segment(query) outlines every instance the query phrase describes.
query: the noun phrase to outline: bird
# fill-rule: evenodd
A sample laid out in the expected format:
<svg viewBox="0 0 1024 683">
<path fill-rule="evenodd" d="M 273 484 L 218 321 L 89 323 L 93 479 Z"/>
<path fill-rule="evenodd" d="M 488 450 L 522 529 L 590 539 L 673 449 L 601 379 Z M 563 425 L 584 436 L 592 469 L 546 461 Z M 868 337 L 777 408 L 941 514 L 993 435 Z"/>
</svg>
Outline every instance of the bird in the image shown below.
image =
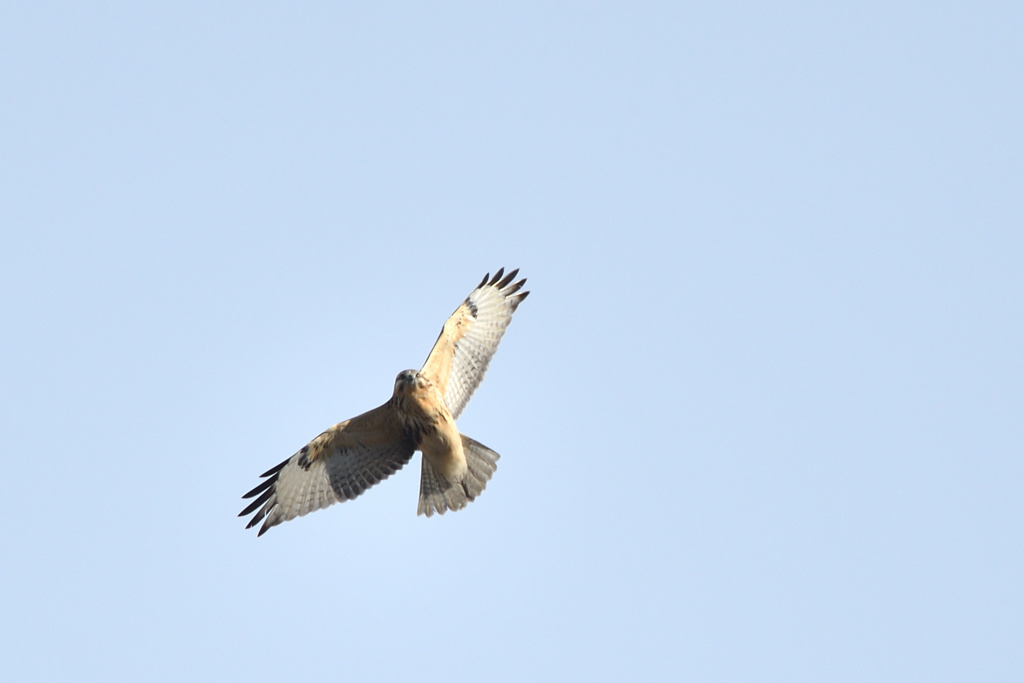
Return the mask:
<svg viewBox="0 0 1024 683">
<path fill-rule="evenodd" d="M 253 515 L 245 529 L 263 522 L 257 536 L 284 522 L 356 497 L 404 467 L 418 450 L 422 453 L 420 486 L 417 515 L 429 516 L 462 509 L 480 495 L 496 470 L 499 454 L 458 431 L 455 423 L 481 381 L 515 311 L 530 292 L 522 291 L 526 278 L 515 281 L 519 268 L 505 274 L 502 267 L 492 276 L 488 273 L 448 318 L 420 370 L 404 370 L 397 375 L 391 398 L 380 406 L 328 428 L 286 460 L 260 475 L 263 480 L 241 498 L 253 499 L 238 516 Z"/>
</svg>

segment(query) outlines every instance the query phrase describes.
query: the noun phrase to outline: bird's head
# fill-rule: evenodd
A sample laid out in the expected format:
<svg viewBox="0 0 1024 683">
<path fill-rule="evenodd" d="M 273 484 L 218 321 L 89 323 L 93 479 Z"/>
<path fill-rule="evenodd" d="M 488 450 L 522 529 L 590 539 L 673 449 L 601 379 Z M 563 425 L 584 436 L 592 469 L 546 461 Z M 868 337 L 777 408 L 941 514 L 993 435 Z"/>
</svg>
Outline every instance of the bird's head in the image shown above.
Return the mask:
<svg viewBox="0 0 1024 683">
<path fill-rule="evenodd" d="M 395 381 L 394 394 L 399 395 L 411 393 L 417 388 L 420 388 L 429 382 L 417 371 L 411 370 L 404 370 L 398 374 Z"/>
</svg>

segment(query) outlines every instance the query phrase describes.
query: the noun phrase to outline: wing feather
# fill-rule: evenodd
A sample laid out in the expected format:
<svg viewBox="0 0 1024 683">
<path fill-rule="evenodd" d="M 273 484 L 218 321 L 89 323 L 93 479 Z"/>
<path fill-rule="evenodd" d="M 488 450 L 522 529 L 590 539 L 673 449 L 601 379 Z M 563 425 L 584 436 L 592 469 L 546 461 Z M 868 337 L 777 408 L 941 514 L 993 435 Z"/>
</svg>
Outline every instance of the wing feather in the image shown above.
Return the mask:
<svg viewBox="0 0 1024 683">
<path fill-rule="evenodd" d="M 245 528 L 250 528 L 263 521 L 259 536 L 278 524 L 329 506 L 334 503 L 353 499 L 400 469 L 412 458 L 415 447 L 401 427 L 390 402 L 355 418 L 335 425 L 318 436 L 291 457 L 263 474 L 264 481 L 244 495 L 244 499 L 255 498 L 238 516 L 245 516 L 255 513 Z"/>
<path fill-rule="evenodd" d="M 421 370 L 443 394 L 453 418 L 457 418 L 482 380 L 487 368 L 516 309 L 529 292 L 520 291 L 526 282 L 525 278 L 514 282 L 518 269 L 513 270 L 506 275 L 501 267 L 492 278 L 489 273 L 448 319 Z"/>
</svg>

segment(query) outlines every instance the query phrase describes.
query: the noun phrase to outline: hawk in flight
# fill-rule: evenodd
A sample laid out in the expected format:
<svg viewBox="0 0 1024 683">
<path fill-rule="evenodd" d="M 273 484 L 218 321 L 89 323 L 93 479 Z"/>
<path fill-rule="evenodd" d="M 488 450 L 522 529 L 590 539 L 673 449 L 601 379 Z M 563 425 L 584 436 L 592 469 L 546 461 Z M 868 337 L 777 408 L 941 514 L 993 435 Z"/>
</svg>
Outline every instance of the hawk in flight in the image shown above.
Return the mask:
<svg viewBox="0 0 1024 683">
<path fill-rule="evenodd" d="M 518 268 L 505 275 L 502 268 L 492 277 L 488 274 L 448 319 L 420 371 L 404 370 L 396 378 L 392 397 L 386 403 L 363 414 L 330 427 L 288 459 L 261 475 L 263 481 L 242 497 L 255 498 L 238 516 L 254 514 L 246 529 L 263 522 L 258 535 L 283 522 L 355 497 L 402 468 L 418 449 L 423 454 L 417 514 L 429 515 L 461 509 L 481 494 L 495 470 L 499 455 L 480 443 L 458 432 L 455 422 L 483 377 L 516 308 L 529 293 L 521 290 L 526 280 L 514 281 Z"/>
</svg>

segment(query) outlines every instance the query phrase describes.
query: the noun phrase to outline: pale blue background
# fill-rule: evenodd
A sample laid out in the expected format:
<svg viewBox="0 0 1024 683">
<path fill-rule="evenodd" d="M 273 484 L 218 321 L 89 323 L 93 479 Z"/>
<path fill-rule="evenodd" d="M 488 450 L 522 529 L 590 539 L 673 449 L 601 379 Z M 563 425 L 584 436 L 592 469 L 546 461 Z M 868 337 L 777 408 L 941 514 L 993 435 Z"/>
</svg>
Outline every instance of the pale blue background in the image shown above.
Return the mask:
<svg viewBox="0 0 1024 683">
<path fill-rule="evenodd" d="M 1024 681 L 1024 4 L 1015 3 L 511 3 L 233 3 L 166 3 L 7 3 L 0 11 L 0 429 L 4 454 L 0 535 L 0 661 L 8 681 L 363 680 Z M 257 477 L 326 427 L 387 400 L 397 371 L 421 364 L 445 318 L 485 273 L 519 265 L 532 289 L 459 427 L 504 456 L 486 494 L 464 511 L 436 519 L 415 517 L 420 459 L 361 499 L 276 528 L 259 540 L 236 516 Z"/>
</svg>

